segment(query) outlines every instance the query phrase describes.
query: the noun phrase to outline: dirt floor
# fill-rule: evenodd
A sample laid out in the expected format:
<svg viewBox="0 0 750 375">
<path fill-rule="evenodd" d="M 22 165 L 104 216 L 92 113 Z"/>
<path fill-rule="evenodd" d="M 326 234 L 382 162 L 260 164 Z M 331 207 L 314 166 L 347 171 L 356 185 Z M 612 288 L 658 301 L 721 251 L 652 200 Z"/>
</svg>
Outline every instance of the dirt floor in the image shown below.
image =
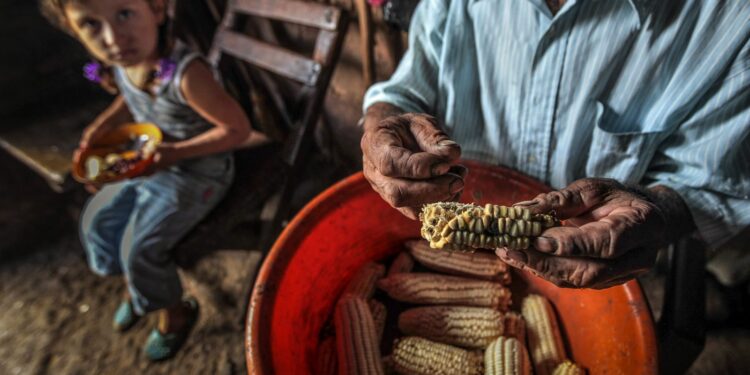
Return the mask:
<svg viewBox="0 0 750 375">
<path fill-rule="evenodd" d="M 110 327 L 112 314 L 123 291 L 122 282 L 116 278 L 102 279 L 88 271 L 78 239 L 70 202 L 76 197 L 52 193 L 40 178 L 5 154 L 0 153 L 0 174 L 8 177 L 0 181 L 0 236 L 4 240 L 0 248 L 0 317 L 0 374 L 239 374 L 246 373 L 243 351 L 243 328 L 238 324 L 242 279 L 245 273 L 242 268 L 253 253 L 239 250 L 221 252 L 211 257 L 211 261 L 183 274 L 189 292 L 199 297 L 203 309 L 200 321 L 186 345 L 174 360 L 156 364 L 149 363 L 141 353 L 142 345 L 155 322 L 153 318 L 142 320 L 129 332 L 122 334 L 114 333 Z M 750 366 L 750 326 L 746 318 L 737 316 L 737 312 L 725 322 L 712 323 L 704 351 L 689 373 L 694 374 L 745 374 Z M 654 308 L 658 310 L 662 291 L 659 276 L 652 276 L 644 283 Z M 730 314 L 732 305 L 717 303 L 708 296 L 715 315 Z"/>
</svg>

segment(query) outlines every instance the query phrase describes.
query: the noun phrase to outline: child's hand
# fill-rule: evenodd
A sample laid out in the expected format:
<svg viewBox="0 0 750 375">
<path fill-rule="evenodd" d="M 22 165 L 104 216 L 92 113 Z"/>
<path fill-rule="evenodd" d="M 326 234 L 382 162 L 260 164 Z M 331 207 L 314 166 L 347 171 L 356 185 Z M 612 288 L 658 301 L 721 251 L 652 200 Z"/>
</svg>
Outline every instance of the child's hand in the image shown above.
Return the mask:
<svg viewBox="0 0 750 375">
<path fill-rule="evenodd" d="M 181 160 L 177 150 L 172 143 L 163 143 L 158 145 L 153 157 L 153 163 L 149 167 L 144 173 L 144 175 L 149 175 L 154 173 L 159 170 L 167 168 L 175 164 Z"/>
<path fill-rule="evenodd" d="M 95 124 L 90 125 L 85 128 L 82 134 L 81 138 L 79 142 L 79 149 L 82 150 L 91 147 L 93 143 L 104 135 L 109 130 L 109 126 L 104 126 L 101 124 Z"/>
</svg>

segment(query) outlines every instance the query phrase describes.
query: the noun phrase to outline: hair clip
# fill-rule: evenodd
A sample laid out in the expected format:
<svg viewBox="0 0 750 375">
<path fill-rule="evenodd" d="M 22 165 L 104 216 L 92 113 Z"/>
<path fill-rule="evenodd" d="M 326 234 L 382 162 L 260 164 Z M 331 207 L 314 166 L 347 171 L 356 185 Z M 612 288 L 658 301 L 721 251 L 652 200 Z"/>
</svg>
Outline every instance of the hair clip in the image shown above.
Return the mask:
<svg viewBox="0 0 750 375">
<path fill-rule="evenodd" d="M 159 60 L 159 66 L 155 73 L 154 72 L 154 77 L 162 81 L 168 81 L 172 79 L 175 73 L 177 66 L 176 62 L 174 60 L 167 58 L 163 58 Z"/>
<path fill-rule="evenodd" d="M 95 83 L 100 83 L 102 79 L 101 74 L 102 65 L 96 60 L 92 60 L 84 65 L 83 70 L 83 76 L 88 80 Z"/>
</svg>

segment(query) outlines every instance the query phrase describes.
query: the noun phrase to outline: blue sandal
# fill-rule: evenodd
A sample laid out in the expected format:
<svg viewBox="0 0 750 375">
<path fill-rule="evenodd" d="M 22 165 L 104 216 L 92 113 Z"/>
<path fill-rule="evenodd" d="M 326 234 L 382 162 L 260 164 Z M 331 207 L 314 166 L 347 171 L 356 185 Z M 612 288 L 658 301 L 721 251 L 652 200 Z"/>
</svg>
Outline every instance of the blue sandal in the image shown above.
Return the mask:
<svg viewBox="0 0 750 375">
<path fill-rule="evenodd" d="M 197 301 L 191 297 L 183 301 L 188 307 L 190 311 L 186 325 L 182 330 L 172 333 L 162 333 L 156 328 L 152 330 L 146 342 L 144 349 L 144 353 L 149 360 L 154 361 L 159 361 L 167 359 L 175 355 L 176 353 L 184 343 L 197 320 L 199 310 Z"/>
<path fill-rule="evenodd" d="M 114 315 L 113 320 L 113 329 L 118 332 L 123 332 L 129 329 L 139 320 L 140 316 L 136 314 L 133 308 L 132 304 L 130 300 L 124 300 L 118 307 Z"/>
</svg>

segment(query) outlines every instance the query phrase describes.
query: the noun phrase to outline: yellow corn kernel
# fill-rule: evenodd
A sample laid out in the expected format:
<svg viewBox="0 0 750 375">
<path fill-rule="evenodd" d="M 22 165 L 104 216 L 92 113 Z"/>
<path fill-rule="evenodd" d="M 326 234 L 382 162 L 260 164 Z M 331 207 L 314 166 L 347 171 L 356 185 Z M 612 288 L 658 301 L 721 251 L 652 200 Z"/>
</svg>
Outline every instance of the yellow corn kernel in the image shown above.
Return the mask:
<svg viewBox="0 0 750 375">
<path fill-rule="evenodd" d="M 507 247 L 513 249 L 526 249 L 530 244 L 531 238 L 539 236 L 544 229 L 559 225 L 559 221 L 552 214 L 532 214 L 528 209 L 520 207 L 509 207 L 487 204 L 484 208 L 471 204 L 466 204 L 451 202 L 440 202 L 429 204 L 424 206 L 419 216 L 422 223 L 421 233 L 422 237 L 429 241 L 430 247 L 452 250 L 469 250 L 477 248 L 488 248 Z"/>
<path fill-rule="evenodd" d="M 481 252 L 472 253 L 437 251 L 429 247 L 429 244 L 423 240 L 406 241 L 406 245 L 412 255 L 421 265 L 433 270 L 454 275 L 474 277 L 489 280 L 494 280 L 499 281 L 504 284 L 510 284 L 510 275 L 507 264 L 503 262 L 495 255 Z"/>
<path fill-rule="evenodd" d="M 511 302 L 511 291 L 496 282 L 430 273 L 407 273 L 392 275 L 378 281 L 378 286 L 388 293 L 390 297 L 402 302 L 422 304 L 438 304 L 476 306 L 496 308 L 506 312 Z"/>
<path fill-rule="evenodd" d="M 423 338 L 411 336 L 397 341 L 394 348 L 392 355 L 396 370 L 399 374 L 410 375 L 478 375 L 483 373 L 483 354 L 479 352 L 466 350 L 428 340 Z"/>
<path fill-rule="evenodd" d="M 490 344 L 485 351 L 484 361 L 485 367 L 485 375 L 527 375 L 531 374 L 531 366 L 526 348 L 523 344 L 513 337 L 499 337 Z"/>
<path fill-rule="evenodd" d="M 541 295 L 531 294 L 523 299 L 522 304 L 522 314 L 526 322 L 529 351 L 533 362 L 536 375 L 551 375 L 556 367 L 566 359 L 566 356 L 555 312 L 547 299 Z"/>
</svg>

